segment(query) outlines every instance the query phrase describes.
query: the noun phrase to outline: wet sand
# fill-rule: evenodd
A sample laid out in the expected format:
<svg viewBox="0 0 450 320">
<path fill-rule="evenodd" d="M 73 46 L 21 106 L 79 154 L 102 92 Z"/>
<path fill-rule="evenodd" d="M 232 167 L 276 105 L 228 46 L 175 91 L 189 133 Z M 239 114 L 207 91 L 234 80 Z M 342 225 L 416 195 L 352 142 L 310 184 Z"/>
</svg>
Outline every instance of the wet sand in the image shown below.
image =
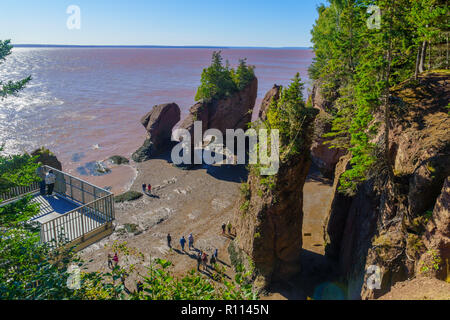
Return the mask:
<svg viewBox="0 0 450 320">
<path fill-rule="evenodd" d="M 109 190 L 116 195 L 121 194 L 129 190 L 132 186 L 134 182 L 137 177 L 137 168 L 133 165 L 125 165 L 121 166 L 111 167 L 111 172 L 105 175 L 99 176 L 83 176 L 77 175 L 82 179 L 93 184 Z"/>
<path fill-rule="evenodd" d="M 330 208 L 333 194 L 332 181 L 323 177 L 315 168 L 312 168 L 304 187 L 303 194 L 304 198 L 303 209 L 304 213 L 303 230 L 303 249 L 322 255 L 325 255 L 324 232 L 324 226 L 325 220 Z"/>
</svg>

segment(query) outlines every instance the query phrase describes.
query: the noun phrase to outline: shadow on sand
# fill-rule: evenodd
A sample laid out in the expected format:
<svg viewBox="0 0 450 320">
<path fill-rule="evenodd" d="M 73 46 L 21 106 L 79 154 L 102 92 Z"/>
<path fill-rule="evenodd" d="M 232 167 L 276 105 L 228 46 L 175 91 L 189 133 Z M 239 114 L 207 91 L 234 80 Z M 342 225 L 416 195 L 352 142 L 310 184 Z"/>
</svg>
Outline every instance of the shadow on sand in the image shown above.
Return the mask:
<svg viewBox="0 0 450 320">
<path fill-rule="evenodd" d="M 157 195 L 148 193 L 149 192 L 145 192 L 145 195 L 149 197 L 150 198 L 156 199 L 160 199 L 161 198 Z"/>
<path fill-rule="evenodd" d="M 182 170 L 194 171 L 195 170 L 206 170 L 206 173 L 219 180 L 240 183 L 248 180 L 248 171 L 245 165 L 230 165 L 226 164 L 222 165 L 209 165 L 205 164 L 191 165 L 177 165 L 173 164 L 171 157 L 171 152 L 170 150 L 153 158 L 154 159 L 164 160 Z"/>
</svg>

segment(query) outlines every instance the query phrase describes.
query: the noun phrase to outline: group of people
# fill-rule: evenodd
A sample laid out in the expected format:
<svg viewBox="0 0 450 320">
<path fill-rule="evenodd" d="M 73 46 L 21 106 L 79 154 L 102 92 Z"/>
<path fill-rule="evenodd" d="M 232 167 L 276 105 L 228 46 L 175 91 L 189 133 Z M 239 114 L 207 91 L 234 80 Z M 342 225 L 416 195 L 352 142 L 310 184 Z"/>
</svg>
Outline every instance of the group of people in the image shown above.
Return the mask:
<svg viewBox="0 0 450 320">
<path fill-rule="evenodd" d="M 200 271 L 202 266 L 204 271 L 208 271 L 208 254 L 201 250 L 196 250 L 198 251 L 196 259 L 197 261 L 197 270 Z M 182 251 L 185 252 L 186 243 L 188 243 L 189 252 L 190 250 L 195 249 L 194 244 L 194 237 L 192 233 L 190 233 L 187 240 L 184 235 L 179 239 L 180 246 Z M 117 252 L 114 255 L 108 254 L 108 268 L 114 269 L 118 264 L 119 260 Z M 218 260 L 218 249 L 216 248 L 210 258 L 209 261 L 211 268 L 214 268 Z M 226 223 L 222 224 L 222 229 L 224 235 L 227 228 L 230 235 L 231 233 L 232 227 L 230 222 Z M 172 237 L 169 232 L 167 235 L 167 244 L 170 249 L 172 249 Z M 143 287 L 142 283 L 137 283 L 138 292 L 141 292 Z M 151 185 L 149 190 L 151 191 Z"/>
<path fill-rule="evenodd" d="M 143 193 L 146 193 L 151 194 L 152 190 L 152 188 L 151 184 L 143 184 L 142 187 Z"/>
<path fill-rule="evenodd" d="M 46 196 L 44 195 L 52 196 L 53 194 L 54 188 L 56 181 L 56 175 L 55 175 L 53 170 L 49 170 L 47 173 L 45 169 L 42 165 L 42 163 L 39 163 L 39 167 L 37 169 L 37 174 L 40 179 L 40 192 L 41 196 Z"/>
<path fill-rule="evenodd" d="M 199 251 L 197 257 L 197 270 L 200 271 L 200 266 L 203 266 L 203 268 L 206 272 L 207 271 L 208 265 L 207 266 L 208 260 L 208 255 L 203 251 Z M 218 260 L 218 250 L 217 247 L 212 255 L 211 254 L 210 263 L 210 264 L 213 269 Z"/>
<path fill-rule="evenodd" d="M 188 241 L 188 243 L 189 251 L 193 249 L 195 249 L 194 244 L 194 238 L 192 233 L 190 233 L 187 241 L 184 235 L 181 237 L 179 241 L 180 245 L 182 251 L 185 252 L 185 246 Z M 201 271 L 200 270 L 200 266 L 202 265 L 204 266 L 204 270 L 207 270 L 208 255 L 203 251 L 198 251 L 197 260 L 197 270 Z M 218 259 L 218 249 L 216 248 L 214 252 L 211 256 L 210 261 L 211 266 L 215 265 Z M 168 233 L 167 238 L 167 244 L 170 249 L 172 249 L 172 237 L 170 233 Z"/>
<path fill-rule="evenodd" d="M 119 260 L 117 252 L 115 252 L 114 256 L 111 256 L 111 254 L 108 254 L 108 266 L 110 269 L 114 269 L 118 264 Z"/>
<path fill-rule="evenodd" d="M 190 235 L 188 237 L 189 250 L 193 250 L 191 249 L 194 248 L 194 238 L 192 233 L 190 233 Z M 179 240 L 182 251 L 185 252 L 186 238 L 185 240 L 184 234 Z M 172 237 L 170 233 L 167 236 L 167 244 L 170 249 L 172 249 L 172 243 L 171 245 L 172 239 Z"/>
</svg>

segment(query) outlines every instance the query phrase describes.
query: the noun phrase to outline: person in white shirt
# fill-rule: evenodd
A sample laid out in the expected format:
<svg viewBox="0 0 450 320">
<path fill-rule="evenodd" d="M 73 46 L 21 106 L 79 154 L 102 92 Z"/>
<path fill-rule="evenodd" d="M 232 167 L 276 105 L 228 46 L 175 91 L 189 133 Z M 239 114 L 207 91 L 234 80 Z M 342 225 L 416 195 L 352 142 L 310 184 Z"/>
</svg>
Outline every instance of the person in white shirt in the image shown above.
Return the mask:
<svg viewBox="0 0 450 320">
<path fill-rule="evenodd" d="M 48 196 L 52 196 L 56 180 L 56 176 L 54 175 L 53 170 L 50 170 L 46 175 L 45 180 L 45 184 L 46 182 L 48 193 L 47 191 Z"/>
</svg>

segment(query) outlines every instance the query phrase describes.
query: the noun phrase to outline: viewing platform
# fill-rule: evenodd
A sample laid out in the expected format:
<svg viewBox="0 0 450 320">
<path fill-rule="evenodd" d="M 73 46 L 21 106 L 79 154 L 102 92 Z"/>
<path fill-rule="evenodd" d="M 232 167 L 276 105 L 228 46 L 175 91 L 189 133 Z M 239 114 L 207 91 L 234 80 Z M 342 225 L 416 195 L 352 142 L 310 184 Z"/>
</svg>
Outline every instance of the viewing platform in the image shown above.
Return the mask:
<svg viewBox="0 0 450 320">
<path fill-rule="evenodd" d="M 52 196 L 40 194 L 39 183 L 34 183 L 28 187 L 17 187 L 6 193 L 0 194 L 0 199 L 4 200 L 2 206 L 15 202 L 28 195 L 33 197 L 31 202 L 39 204 L 40 210 L 39 214 L 35 216 L 30 220 L 40 224 L 40 240 L 55 248 L 66 245 L 76 246 L 76 250 L 81 250 L 107 236 L 112 233 L 112 223 L 115 218 L 114 207 L 114 195 L 110 192 L 68 174 L 47 166 L 43 166 L 45 172 L 52 170 L 56 177 L 55 189 Z"/>
</svg>

